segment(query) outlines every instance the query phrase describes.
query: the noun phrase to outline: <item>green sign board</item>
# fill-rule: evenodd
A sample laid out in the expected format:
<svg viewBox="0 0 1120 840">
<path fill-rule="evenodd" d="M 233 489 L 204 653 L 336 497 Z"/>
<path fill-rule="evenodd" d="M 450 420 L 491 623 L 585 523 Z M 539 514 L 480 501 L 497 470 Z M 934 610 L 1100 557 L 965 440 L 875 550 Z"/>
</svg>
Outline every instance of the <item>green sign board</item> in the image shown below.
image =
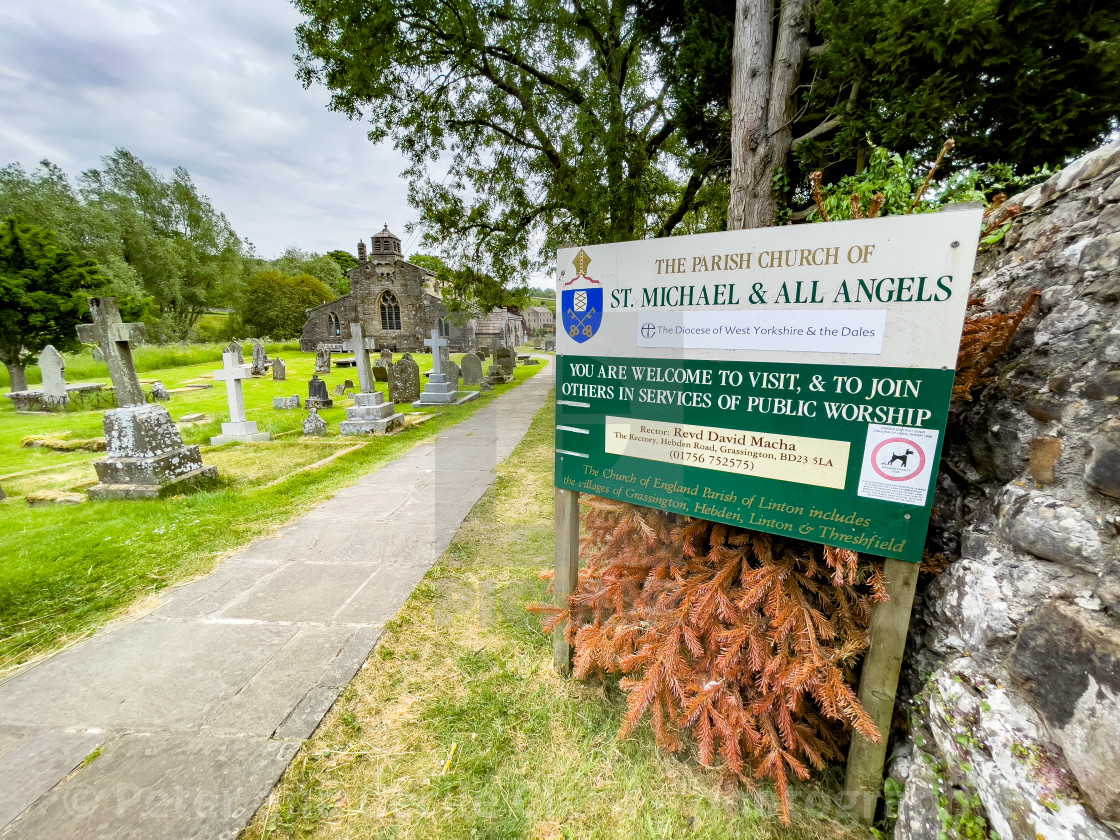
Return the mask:
<svg viewBox="0 0 1120 840">
<path fill-rule="evenodd" d="M 560 256 L 555 482 L 558 487 L 749 528 L 909 561 L 920 561 L 931 510 L 979 224 L 979 212 L 718 234 L 563 250 Z"/>
</svg>

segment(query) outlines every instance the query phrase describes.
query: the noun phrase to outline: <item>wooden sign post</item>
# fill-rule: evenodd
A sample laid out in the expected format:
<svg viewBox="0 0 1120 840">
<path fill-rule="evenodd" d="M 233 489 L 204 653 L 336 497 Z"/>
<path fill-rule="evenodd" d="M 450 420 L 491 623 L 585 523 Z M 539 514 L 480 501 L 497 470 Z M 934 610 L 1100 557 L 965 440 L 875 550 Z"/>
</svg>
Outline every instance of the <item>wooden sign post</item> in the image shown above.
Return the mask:
<svg viewBox="0 0 1120 840">
<path fill-rule="evenodd" d="M 585 493 L 725 524 L 883 557 L 889 602 L 875 605 L 858 697 L 883 736 L 879 745 L 853 734 L 846 790 L 849 803 L 863 822 L 874 816 L 915 586 L 929 524 L 983 209 L 760 229 L 558 249 L 557 256 L 556 526 L 555 595 L 561 607 L 578 583 L 578 494 Z M 563 626 L 553 636 L 556 665 L 569 674 L 572 657 Z"/>
</svg>

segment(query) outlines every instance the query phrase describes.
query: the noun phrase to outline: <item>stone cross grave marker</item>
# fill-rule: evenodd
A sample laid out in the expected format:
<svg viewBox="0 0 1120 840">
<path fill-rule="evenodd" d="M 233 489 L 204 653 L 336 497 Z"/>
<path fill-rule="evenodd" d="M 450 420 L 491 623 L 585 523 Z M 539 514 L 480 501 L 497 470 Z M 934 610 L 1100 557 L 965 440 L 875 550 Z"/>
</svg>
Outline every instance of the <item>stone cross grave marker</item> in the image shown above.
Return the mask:
<svg viewBox="0 0 1120 840">
<path fill-rule="evenodd" d="M 448 347 L 449 343 L 446 339 L 442 338 L 438 329 L 431 330 L 431 338 L 423 340 L 424 345 L 431 348 L 433 360 L 432 376 L 445 373 L 442 366 L 443 358 L 443 348 Z"/>
<path fill-rule="evenodd" d="M 375 390 L 374 379 L 369 358 L 369 350 L 376 350 L 376 339 L 364 337 L 361 323 L 354 322 L 350 324 L 351 338 L 343 343 L 343 347 L 354 355 L 361 393 L 371 393 Z"/>
<path fill-rule="evenodd" d="M 51 345 L 47 345 L 39 355 L 39 364 L 42 375 L 42 389 L 45 402 L 52 406 L 65 406 L 68 402 L 65 378 L 65 363 L 61 354 Z"/>
<path fill-rule="evenodd" d="M 82 324 L 77 326 L 78 338 L 85 343 L 96 343 L 101 347 L 115 391 L 118 407 L 144 405 L 146 400 L 135 370 L 131 355 L 130 342 L 143 340 L 147 336 L 143 323 L 122 323 L 116 299 L 112 297 L 99 298 L 89 298 L 89 304 L 94 324 Z"/>
<path fill-rule="evenodd" d="M 97 342 L 109 367 L 119 407 L 105 412 L 103 425 L 107 446 L 106 457 L 93 463 L 101 483 L 87 490 L 90 499 L 119 499 L 156 498 L 189 486 L 207 486 L 217 479 L 217 468 L 204 466 L 197 446 L 183 446 L 180 434 L 166 408 L 159 404 L 147 405 L 132 363 L 129 342 L 144 337 L 143 324 L 122 324 L 115 297 L 88 299 L 94 323 L 77 326 L 78 336 L 84 342 Z"/>
<path fill-rule="evenodd" d="M 222 422 L 222 434 L 211 438 L 211 444 L 218 445 L 235 441 L 264 441 L 270 438 L 269 433 L 258 433 L 256 421 L 247 421 L 245 412 L 242 380 L 252 377 L 251 367 L 242 364 L 241 354 L 231 345 L 223 354 L 223 369 L 214 373 L 214 380 L 226 382 L 227 396 L 231 419 L 228 423 Z"/>
</svg>

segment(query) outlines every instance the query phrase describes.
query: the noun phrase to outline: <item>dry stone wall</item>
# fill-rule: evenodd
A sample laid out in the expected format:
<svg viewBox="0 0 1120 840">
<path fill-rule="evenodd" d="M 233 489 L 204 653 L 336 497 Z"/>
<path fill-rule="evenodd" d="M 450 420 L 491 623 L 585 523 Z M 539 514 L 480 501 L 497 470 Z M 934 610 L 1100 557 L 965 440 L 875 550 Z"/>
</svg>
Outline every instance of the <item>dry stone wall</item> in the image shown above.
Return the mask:
<svg viewBox="0 0 1120 840">
<path fill-rule="evenodd" d="M 948 430 L 930 545 L 954 561 L 920 596 L 909 641 L 911 738 L 896 748 L 891 775 L 904 785 L 894 836 L 897 840 L 932 840 L 983 820 L 1005 840 L 1120 839 L 1120 297 L 1120 142 L 1083 157 L 1046 182 L 1013 199 L 1025 209 L 999 244 L 981 253 L 973 289 L 991 310 L 1014 310 L 1036 288 L 1043 295 L 988 384 L 971 403 L 961 404 Z M 949 825 L 937 806 L 947 806 Z"/>
</svg>

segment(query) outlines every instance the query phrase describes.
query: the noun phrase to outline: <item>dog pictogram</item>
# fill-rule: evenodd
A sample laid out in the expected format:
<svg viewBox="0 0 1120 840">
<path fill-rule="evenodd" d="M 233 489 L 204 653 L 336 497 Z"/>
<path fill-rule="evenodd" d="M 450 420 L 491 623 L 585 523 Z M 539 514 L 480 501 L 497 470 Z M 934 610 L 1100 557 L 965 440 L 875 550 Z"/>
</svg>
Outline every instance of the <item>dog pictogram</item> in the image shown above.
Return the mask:
<svg viewBox="0 0 1120 840">
<path fill-rule="evenodd" d="M 904 453 L 901 454 L 896 452 L 892 453 L 892 457 L 886 462 L 887 467 L 894 464 L 894 463 L 899 462 L 904 470 L 907 466 L 907 463 L 909 456 L 915 454 L 912 449 L 906 449 Z"/>
</svg>

